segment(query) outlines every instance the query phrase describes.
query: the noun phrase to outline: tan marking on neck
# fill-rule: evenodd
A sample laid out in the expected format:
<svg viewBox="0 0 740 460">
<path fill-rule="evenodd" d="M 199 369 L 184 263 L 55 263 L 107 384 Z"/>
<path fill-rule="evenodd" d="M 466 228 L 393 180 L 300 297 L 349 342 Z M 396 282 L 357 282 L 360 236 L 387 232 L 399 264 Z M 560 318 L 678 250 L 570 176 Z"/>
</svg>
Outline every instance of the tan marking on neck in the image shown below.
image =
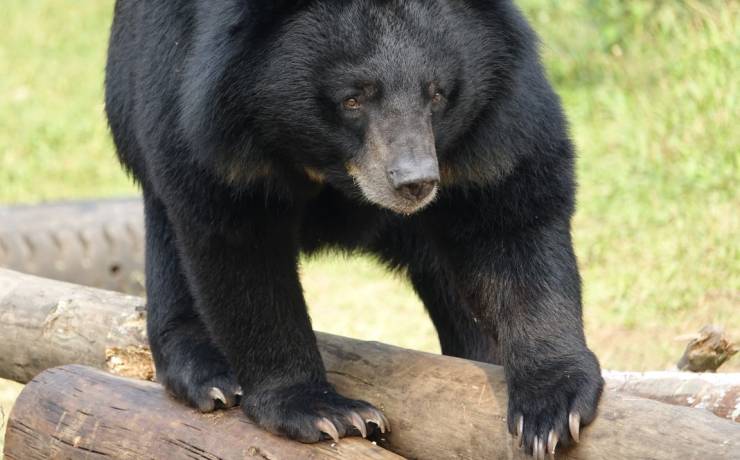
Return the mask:
<svg viewBox="0 0 740 460">
<path fill-rule="evenodd" d="M 326 179 L 325 175 L 322 172 L 315 168 L 306 166 L 308 167 L 304 167 L 304 170 L 309 179 L 314 182 L 321 184 L 325 183 Z"/>
</svg>

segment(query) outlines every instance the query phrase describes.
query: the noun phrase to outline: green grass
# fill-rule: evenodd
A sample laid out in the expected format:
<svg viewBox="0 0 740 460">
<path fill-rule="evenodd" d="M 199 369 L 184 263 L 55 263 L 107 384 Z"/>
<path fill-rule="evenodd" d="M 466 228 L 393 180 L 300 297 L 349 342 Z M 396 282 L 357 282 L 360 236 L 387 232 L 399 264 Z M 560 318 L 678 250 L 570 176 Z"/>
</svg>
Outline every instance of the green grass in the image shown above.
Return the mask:
<svg viewBox="0 0 740 460">
<path fill-rule="evenodd" d="M 113 159 L 112 146 L 103 117 L 103 70 L 107 38 L 113 2 L 100 0 L 3 0 L 3 13 L 0 17 L 0 131 L 0 202 L 21 202 L 85 196 L 115 195 L 136 192 Z"/>
<path fill-rule="evenodd" d="M 522 5 L 543 39 L 543 57 L 568 113 L 579 150 L 579 210 L 575 220 L 574 233 L 584 281 L 585 315 L 589 339 L 606 368 L 659 369 L 674 363 L 684 345 L 674 337 L 697 330 L 705 323 L 718 322 L 740 339 L 740 197 L 738 193 L 740 148 L 740 56 L 740 1 L 521 0 Z M 112 0 L 4 0 L 0 29 L 0 202 L 28 202 L 64 198 L 110 196 L 136 192 L 115 161 L 103 116 L 102 73 Z M 302 270 L 316 328 L 433 351 L 438 349 L 430 323 L 408 286 L 365 259 L 322 258 L 304 263 Z M 726 369 L 740 370 L 737 357 Z"/>
<path fill-rule="evenodd" d="M 740 3 L 723 1 L 625 1 L 528 2 L 527 7 L 544 40 L 544 56 L 555 84 L 563 98 L 579 150 L 579 209 L 575 223 L 575 239 L 585 285 L 585 312 L 591 341 L 606 366 L 643 369 L 671 365 L 681 346 L 673 337 L 713 321 L 723 324 L 739 338 L 740 332 L 740 247 L 736 242 L 740 231 L 740 197 L 738 191 L 740 148 L 740 87 L 736 75 L 740 74 Z"/>
</svg>

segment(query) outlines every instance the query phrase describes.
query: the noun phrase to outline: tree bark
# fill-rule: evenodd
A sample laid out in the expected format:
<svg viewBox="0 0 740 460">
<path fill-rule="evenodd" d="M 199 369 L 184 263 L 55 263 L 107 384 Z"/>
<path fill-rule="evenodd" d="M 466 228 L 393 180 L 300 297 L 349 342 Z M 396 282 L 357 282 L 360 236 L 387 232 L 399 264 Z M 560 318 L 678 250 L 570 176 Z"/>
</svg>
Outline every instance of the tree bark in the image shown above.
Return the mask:
<svg viewBox="0 0 740 460">
<path fill-rule="evenodd" d="M 113 458 L 137 460 L 150 458 L 185 459 L 352 459 L 392 460 L 402 458 L 361 438 L 347 438 L 338 443 L 300 444 L 265 432 L 248 420 L 239 409 L 204 416 L 174 401 L 155 383 L 117 377 L 89 367 L 71 365 L 46 370 L 28 384 L 15 404 L 7 430 L 5 454 L 7 460 L 28 460 L 54 458 L 75 458 L 94 459 Z"/>
<path fill-rule="evenodd" d="M 135 350 L 147 345 L 145 321 L 145 304 L 143 299 L 118 293 L 45 279 L 0 268 L 0 377 L 23 383 L 27 382 L 44 369 L 71 363 L 83 364 L 106 369 L 106 352 Z"/>
<path fill-rule="evenodd" d="M 526 458 L 514 445 L 506 429 L 506 389 L 503 371 L 497 366 L 403 349 L 374 342 L 366 342 L 318 333 L 319 344 L 331 382 L 346 396 L 367 400 L 385 411 L 394 429 L 377 443 L 405 457 L 429 459 Z M 105 368 L 114 360 L 120 368 L 129 355 L 143 362 L 142 353 L 120 354 L 115 350 L 146 350 L 143 329 L 128 336 L 134 324 L 143 325 L 142 301 L 138 298 L 81 287 L 0 270 L 0 336 L 10 340 L 0 340 L 0 376 L 22 381 L 47 367 L 77 362 Z M 740 425 L 691 408 L 673 406 L 608 390 L 602 399 L 599 416 L 593 424 L 585 429 L 578 447 L 561 454 L 560 458 L 589 459 L 638 458 L 673 459 L 736 458 L 740 443 Z M 171 423 L 187 423 L 208 417 L 189 412 Z M 116 389 L 107 385 L 98 387 L 104 393 L 113 393 Z M 74 392 L 74 386 L 65 385 L 63 391 Z"/>
<path fill-rule="evenodd" d="M 606 381 L 608 389 L 671 404 L 708 410 L 718 416 L 740 423 L 740 373 L 698 373 L 674 371 L 634 372 L 604 371 L 603 375 Z"/>
</svg>

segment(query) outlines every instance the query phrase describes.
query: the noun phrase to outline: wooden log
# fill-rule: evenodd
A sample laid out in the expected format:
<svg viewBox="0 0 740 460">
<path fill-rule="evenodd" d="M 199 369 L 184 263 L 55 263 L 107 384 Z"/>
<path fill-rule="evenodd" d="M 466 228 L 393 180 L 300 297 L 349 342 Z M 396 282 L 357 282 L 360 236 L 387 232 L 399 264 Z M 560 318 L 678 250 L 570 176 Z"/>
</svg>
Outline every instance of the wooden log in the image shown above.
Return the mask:
<svg viewBox="0 0 740 460">
<path fill-rule="evenodd" d="M 609 389 L 671 404 L 698 408 L 708 410 L 716 415 L 740 423 L 740 373 L 719 374 L 715 373 L 698 373 L 674 371 L 644 372 L 631 372 L 605 371 L 603 375 Z"/>
<path fill-rule="evenodd" d="M 208 415 L 202 415 L 171 399 L 160 386 L 155 383 L 117 377 L 89 367 L 71 365 L 46 370 L 29 383 L 16 401 L 6 433 L 5 456 L 7 460 L 29 460 L 54 458 L 107 459 L 114 458 L 135 460 L 149 458 L 188 459 L 357 459 L 392 460 L 402 458 L 361 438 L 343 439 L 340 443 L 328 442 L 303 444 L 266 433 L 246 418 L 239 409 Z"/>
<path fill-rule="evenodd" d="M 506 429 L 506 390 L 503 370 L 497 366 L 403 349 L 374 342 L 366 342 L 318 333 L 319 346 L 331 381 L 344 395 L 367 400 L 384 410 L 391 422 L 394 431 L 378 441 L 380 445 L 406 457 L 427 459 L 526 458 L 514 445 Z M 16 337 L 6 342 L 0 340 L 0 376 L 25 376 L 43 370 L 42 365 L 62 365 L 70 362 L 72 343 L 79 341 L 85 352 L 77 354 L 76 360 L 106 368 L 105 352 L 121 345 L 120 333 L 93 336 L 85 331 L 121 328 L 119 319 L 140 312 L 141 301 L 136 298 L 79 287 L 0 270 L 0 321 L 0 337 L 11 336 L 19 329 L 26 329 L 23 341 Z M 691 408 L 673 406 L 607 390 L 600 406 L 600 415 L 592 425 L 585 429 L 580 446 L 562 454 L 560 458 L 595 459 L 634 458 L 673 459 L 736 458 L 740 447 L 740 425 Z M 68 315 L 79 320 L 75 329 L 84 338 L 74 337 L 65 349 L 58 350 L 57 328 L 44 326 L 46 315 Z M 93 304 L 99 313 L 107 310 L 108 321 L 103 313 L 87 316 L 83 312 Z M 146 344 L 133 340 L 123 349 Z M 67 319 L 57 318 L 54 323 L 73 325 Z M 98 325 L 87 327 L 87 321 L 100 321 Z M 64 310 L 56 307 L 60 301 L 66 301 Z M 200 416 L 192 413 L 184 423 Z M 17 347 L 28 347 L 21 353 L 16 353 Z M 62 328 L 65 338 L 71 334 Z"/>
<path fill-rule="evenodd" d="M 383 445 L 405 456 L 421 458 L 512 458 L 518 455 L 506 431 L 506 388 L 502 368 L 492 365 L 404 350 L 378 343 L 363 343 L 334 336 L 324 336 L 321 340 L 322 352 L 332 381 L 340 391 L 350 396 L 364 398 L 384 409 L 395 429 Z M 740 425 L 717 418 L 706 412 L 661 403 L 615 392 L 607 392 L 602 399 L 599 418 L 585 430 L 581 445 L 560 458 L 596 459 L 637 458 L 670 459 L 734 458 L 740 448 Z"/>
<path fill-rule="evenodd" d="M 41 371 L 45 369 L 71 363 L 83 364 L 106 369 L 106 350 L 112 353 L 118 350 L 133 350 L 147 345 L 145 322 L 145 304 L 143 299 L 114 292 L 49 280 L 0 268 L 0 377 L 23 383 L 28 381 Z"/>
</svg>

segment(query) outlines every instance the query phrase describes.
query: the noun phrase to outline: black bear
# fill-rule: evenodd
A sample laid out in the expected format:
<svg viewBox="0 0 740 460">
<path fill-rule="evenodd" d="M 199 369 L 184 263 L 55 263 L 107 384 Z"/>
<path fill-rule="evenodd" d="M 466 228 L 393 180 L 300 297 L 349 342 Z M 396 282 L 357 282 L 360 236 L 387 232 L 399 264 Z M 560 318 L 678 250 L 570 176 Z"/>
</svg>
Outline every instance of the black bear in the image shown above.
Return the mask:
<svg viewBox="0 0 740 460">
<path fill-rule="evenodd" d="M 240 403 L 247 416 L 269 431 L 305 442 L 364 433 L 367 422 L 387 430 L 385 415 L 367 403 L 342 397 L 328 384 L 306 307 L 297 270 L 299 254 L 331 248 L 370 253 L 407 273 L 437 329 L 444 354 L 504 365 L 509 388 L 508 429 L 537 457 L 578 440 L 579 426 L 593 420 L 603 384 L 597 359 L 587 347 L 582 324 L 580 280 L 570 234 L 574 200 L 574 151 L 558 98 L 547 81 L 538 54 L 536 37 L 517 8 L 508 0 L 172 0 L 156 2 L 118 0 L 115 7 L 106 72 L 106 110 L 119 158 L 143 188 L 145 202 L 149 336 L 159 379 L 172 394 L 203 411 Z"/>
</svg>

